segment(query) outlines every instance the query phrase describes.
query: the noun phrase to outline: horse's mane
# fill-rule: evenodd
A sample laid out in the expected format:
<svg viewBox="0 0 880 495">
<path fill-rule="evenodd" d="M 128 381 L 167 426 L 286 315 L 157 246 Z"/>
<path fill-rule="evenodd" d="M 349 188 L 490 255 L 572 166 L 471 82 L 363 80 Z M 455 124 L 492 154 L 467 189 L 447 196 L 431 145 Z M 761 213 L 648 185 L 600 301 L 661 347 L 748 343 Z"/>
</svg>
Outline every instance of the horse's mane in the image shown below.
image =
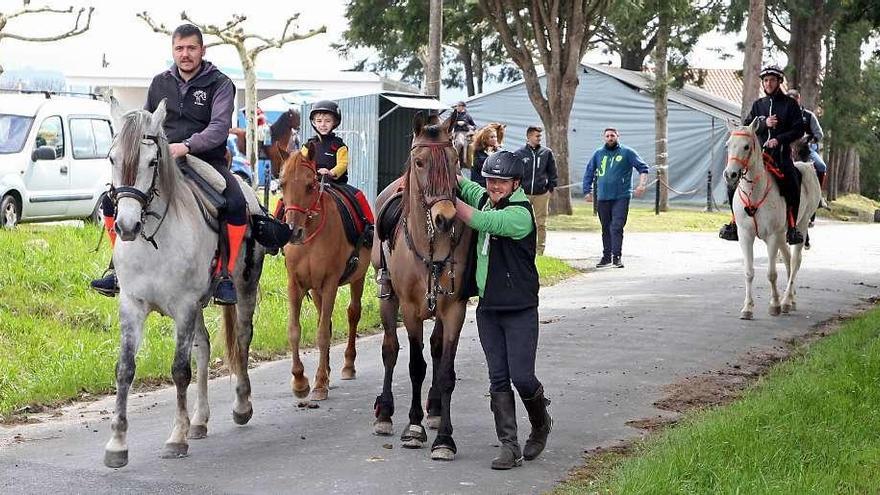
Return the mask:
<svg viewBox="0 0 880 495">
<path fill-rule="evenodd" d="M 151 113 L 141 109 L 128 112 L 122 117 L 122 126 L 114 142 L 114 147 L 118 147 L 122 152 L 123 161 L 122 166 L 122 176 L 123 184 L 134 184 L 137 177 L 141 139 L 150 132 Z M 175 194 L 181 175 L 167 147 L 167 138 L 164 131 L 161 127 L 158 131 L 159 145 L 165 147 L 159 161 L 158 186 L 167 200 L 171 203 L 177 198 Z"/>
</svg>

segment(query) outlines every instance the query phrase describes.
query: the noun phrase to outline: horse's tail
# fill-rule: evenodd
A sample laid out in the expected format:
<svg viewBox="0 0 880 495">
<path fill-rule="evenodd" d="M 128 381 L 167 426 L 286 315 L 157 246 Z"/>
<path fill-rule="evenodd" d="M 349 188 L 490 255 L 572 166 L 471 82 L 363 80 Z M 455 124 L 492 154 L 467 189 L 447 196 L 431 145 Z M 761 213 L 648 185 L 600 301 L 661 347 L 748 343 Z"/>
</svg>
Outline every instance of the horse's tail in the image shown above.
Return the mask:
<svg viewBox="0 0 880 495">
<path fill-rule="evenodd" d="M 242 353 L 236 333 L 236 327 L 237 313 L 235 305 L 227 305 L 223 307 L 223 326 L 226 345 L 226 359 L 229 370 L 233 373 L 237 374 L 241 369 L 241 359 Z"/>
</svg>

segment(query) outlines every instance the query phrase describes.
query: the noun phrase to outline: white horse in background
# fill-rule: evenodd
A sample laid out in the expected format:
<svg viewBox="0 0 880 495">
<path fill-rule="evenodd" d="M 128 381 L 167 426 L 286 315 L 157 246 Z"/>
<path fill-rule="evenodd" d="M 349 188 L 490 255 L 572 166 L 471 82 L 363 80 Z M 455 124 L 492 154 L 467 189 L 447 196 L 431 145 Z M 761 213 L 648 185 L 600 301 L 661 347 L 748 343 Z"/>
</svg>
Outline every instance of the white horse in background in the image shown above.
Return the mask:
<svg viewBox="0 0 880 495">
<path fill-rule="evenodd" d="M 153 311 L 171 317 L 175 324 L 175 353 L 171 368 L 173 381 L 177 389 L 177 407 L 170 436 L 166 442 L 162 457 L 175 458 L 187 455 L 189 438 L 205 438 L 209 413 L 207 388 L 210 342 L 201 310 L 211 294 L 212 264 L 218 244 L 218 234 L 207 222 L 192 190 L 171 155 L 162 125 L 167 112 L 164 99 L 154 113 L 139 109 L 120 116 L 114 106 L 114 116 L 119 130 L 111 149 L 113 194 L 117 202 L 115 227 L 121 242 L 116 243 L 113 254 L 119 282 L 119 318 L 121 334 L 119 357 L 116 367 L 116 408 L 111 425 L 112 435 L 105 448 L 104 464 L 115 469 L 128 463 L 127 430 L 127 398 L 135 373 L 135 357 L 142 338 L 145 319 Z M 252 324 L 265 251 L 263 247 L 249 239 L 233 274 L 238 295 L 238 304 L 223 307 L 223 324 L 227 350 L 227 364 L 237 378 L 233 417 L 237 424 L 246 424 L 252 415 L 250 380 L 247 372 L 248 352 L 253 330 Z M 191 421 L 187 407 L 187 391 L 192 375 L 190 359 L 194 347 L 197 367 L 198 393 Z"/>
<path fill-rule="evenodd" d="M 753 245 L 756 237 L 762 239 L 766 244 L 768 256 L 768 277 L 771 295 L 768 314 L 776 316 L 796 309 L 796 277 L 800 267 L 803 244 L 793 245 L 791 251 L 786 243 L 786 203 L 772 174 L 765 166 L 763 159 L 763 150 L 756 133 L 758 123 L 757 119 L 747 126 L 732 126 L 728 146 L 728 157 L 724 175 L 728 185 L 737 186 L 733 200 L 733 212 L 736 221 L 739 243 L 743 253 L 746 282 L 745 300 L 740 315 L 740 319 L 752 319 L 754 306 L 752 287 L 754 276 L 754 260 Z M 810 218 L 818 207 L 821 195 L 821 188 L 813 166 L 808 162 L 794 162 L 801 175 L 801 199 L 796 224 L 807 239 Z M 788 279 L 781 302 L 776 284 L 777 279 L 776 258 L 777 252 L 781 254 L 788 274 Z"/>
</svg>

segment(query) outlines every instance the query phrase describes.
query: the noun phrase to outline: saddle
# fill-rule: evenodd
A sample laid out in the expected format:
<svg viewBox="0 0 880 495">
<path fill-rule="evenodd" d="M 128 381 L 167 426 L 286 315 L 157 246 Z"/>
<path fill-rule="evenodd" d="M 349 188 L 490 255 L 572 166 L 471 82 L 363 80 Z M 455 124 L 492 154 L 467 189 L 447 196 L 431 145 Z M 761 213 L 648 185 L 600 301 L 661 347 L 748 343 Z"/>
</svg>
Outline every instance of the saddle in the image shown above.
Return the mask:
<svg viewBox="0 0 880 495">
<path fill-rule="evenodd" d="M 384 203 L 377 216 L 377 228 L 379 240 L 383 242 L 389 242 L 389 247 L 393 249 L 395 231 L 402 215 L 402 203 L 403 191 L 399 191 L 395 193 Z"/>
<path fill-rule="evenodd" d="M 335 202 L 340 213 L 347 240 L 354 246 L 364 245 L 368 247 L 372 247 L 373 227 L 356 198 L 357 189 L 347 184 L 327 183 L 327 190 Z"/>
<path fill-rule="evenodd" d="M 178 165 L 185 177 L 187 185 L 197 201 L 207 222 L 213 227 L 217 226 L 218 210 L 225 206 L 225 199 L 223 194 L 227 185 L 224 177 L 205 161 L 191 155 L 186 155 L 186 161 L 178 160 Z M 240 177 L 236 175 L 246 201 L 249 215 L 259 215 L 264 213 L 253 188 Z"/>
</svg>

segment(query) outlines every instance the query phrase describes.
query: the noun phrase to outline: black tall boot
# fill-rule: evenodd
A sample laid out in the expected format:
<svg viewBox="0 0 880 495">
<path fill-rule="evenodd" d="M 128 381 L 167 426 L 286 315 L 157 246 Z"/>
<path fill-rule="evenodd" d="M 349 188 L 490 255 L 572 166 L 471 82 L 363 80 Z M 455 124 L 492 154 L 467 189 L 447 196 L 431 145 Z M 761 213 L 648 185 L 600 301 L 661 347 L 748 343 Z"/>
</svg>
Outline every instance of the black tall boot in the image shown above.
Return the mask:
<svg viewBox="0 0 880 495">
<path fill-rule="evenodd" d="M 523 451 L 525 460 L 532 460 L 538 457 L 545 448 L 552 425 L 552 419 L 549 414 L 548 409 L 551 400 L 544 398 L 544 391 L 542 385 L 531 399 L 522 398 L 522 400 L 528 414 L 532 429 Z"/>
<path fill-rule="evenodd" d="M 491 469 L 506 470 L 521 465 L 523 457 L 518 443 L 514 393 L 510 392 L 491 392 L 490 408 L 494 414 L 496 433 L 501 444 L 499 456 L 492 460 Z"/>
</svg>

